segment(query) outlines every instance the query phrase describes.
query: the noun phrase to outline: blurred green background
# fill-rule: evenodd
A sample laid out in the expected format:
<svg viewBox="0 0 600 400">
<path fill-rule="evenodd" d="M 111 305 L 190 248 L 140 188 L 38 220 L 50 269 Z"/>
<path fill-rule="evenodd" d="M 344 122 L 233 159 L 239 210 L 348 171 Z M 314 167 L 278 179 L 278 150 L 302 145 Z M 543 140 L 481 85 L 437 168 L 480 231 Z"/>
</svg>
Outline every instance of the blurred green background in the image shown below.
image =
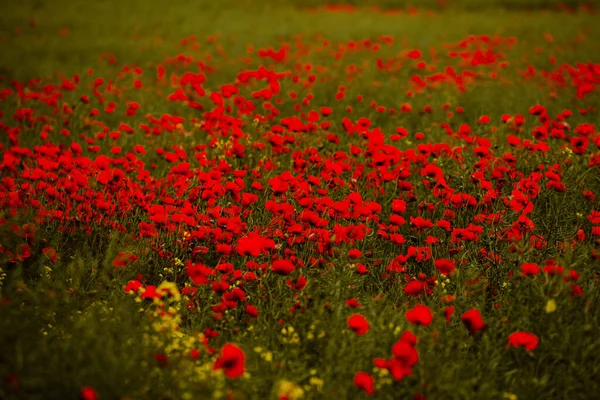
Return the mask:
<svg viewBox="0 0 600 400">
<path fill-rule="evenodd" d="M 102 0 L 96 1 L 34 0 L 6 2 L 0 9 L 0 66 L 9 78 L 22 79 L 59 72 L 66 75 L 79 72 L 94 65 L 102 53 L 113 53 L 118 59 L 126 57 L 128 63 L 143 64 L 144 60 L 154 59 L 173 54 L 180 39 L 194 34 L 201 40 L 212 34 L 219 34 L 228 41 L 227 51 L 230 56 L 244 55 L 250 42 L 258 47 L 302 33 L 306 36 L 319 32 L 331 40 L 362 39 L 384 35 L 400 36 L 413 46 L 423 48 L 442 40 L 453 41 L 461 39 L 470 34 L 497 34 L 525 39 L 535 33 L 552 32 L 559 40 L 561 36 L 571 39 L 575 28 L 586 31 L 590 37 L 600 37 L 600 30 L 596 15 L 584 12 L 566 14 L 555 12 L 562 3 L 576 9 L 589 2 L 581 0 L 429 0 L 416 1 L 368 0 L 363 1 L 353 0 L 343 3 L 364 5 L 358 19 L 356 12 L 333 12 L 315 13 L 312 9 L 319 5 L 340 3 L 340 0 L 273 0 L 261 1 L 239 0 L 196 1 L 174 0 L 166 2 L 130 0 L 126 1 Z M 436 15 L 430 15 L 425 11 L 415 15 L 389 15 L 367 9 L 371 7 L 406 9 L 411 6 L 417 6 L 423 10 L 434 10 Z M 537 18 L 530 18 L 533 11 Z"/>
</svg>

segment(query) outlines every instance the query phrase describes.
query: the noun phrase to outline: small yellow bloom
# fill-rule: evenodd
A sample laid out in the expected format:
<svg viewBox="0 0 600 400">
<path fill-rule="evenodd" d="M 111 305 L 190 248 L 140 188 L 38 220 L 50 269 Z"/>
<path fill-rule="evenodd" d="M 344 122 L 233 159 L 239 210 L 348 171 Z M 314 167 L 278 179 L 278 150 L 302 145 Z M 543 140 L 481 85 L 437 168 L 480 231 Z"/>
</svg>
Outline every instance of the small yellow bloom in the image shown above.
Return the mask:
<svg viewBox="0 0 600 400">
<path fill-rule="evenodd" d="M 321 379 L 315 376 L 314 376 L 310 378 L 309 383 L 314 386 L 315 386 L 319 392 L 324 384 L 324 381 Z"/>
<path fill-rule="evenodd" d="M 290 400 L 296 400 L 304 396 L 304 390 L 295 383 L 287 380 L 281 380 L 278 384 L 277 389 L 278 397 L 286 397 Z"/>
<path fill-rule="evenodd" d="M 557 308 L 556 303 L 557 302 L 553 299 L 549 299 L 546 304 L 545 308 L 545 312 L 547 313 L 551 313 L 555 312 Z"/>
</svg>

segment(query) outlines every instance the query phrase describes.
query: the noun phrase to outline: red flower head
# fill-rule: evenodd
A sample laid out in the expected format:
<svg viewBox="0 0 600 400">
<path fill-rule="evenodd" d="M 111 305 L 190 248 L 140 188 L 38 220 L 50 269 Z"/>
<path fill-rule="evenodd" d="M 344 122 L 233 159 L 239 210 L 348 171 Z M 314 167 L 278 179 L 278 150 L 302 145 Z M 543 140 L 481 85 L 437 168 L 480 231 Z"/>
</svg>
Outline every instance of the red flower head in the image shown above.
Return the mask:
<svg viewBox="0 0 600 400">
<path fill-rule="evenodd" d="M 322 107 L 321 106 L 320 111 L 323 116 L 328 116 L 332 113 L 332 109 L 329 107 Z"/>
<path fill-rule="evenodd" d="M 526 263 L 521 265 L 522 272 L 522 276 L 532 276 L 536 275 L 540 273 L 540 268 L 537 264 L 533 263 Z"/>
<path fill-rule="evenodd" d="M 245 308 L 246 313 L 250 315 L 252 317 L 258 317 L 259 313 L 258 309 L 255 307 L 249 304 L 247 304 Z"/>
<path fill-rule="evenodd" d="M 364 390 L 367 394 L 371 395 L 374 394 L 374 378 L 367 373 L 363 372 L 356 372 L 354 379 L 354 383 L 358 389 Z"/>
<path fill-rule="evenodd" d="M 519 331 L 520 332 L 515 332 L 511 334 L 508 338 L 508 346 L 517 347 L 522 347 L 529 351 L 533 351 L 538 345 L 539 341 L 538 337 L 532 333 Z"/>
<path fill-rule="evenodd" d="M 404 212 L 405 210 L 406 212 L 406 203 L 404 200 L 400 199 L 397 199 L 392 201 L 392 211 L 395 213 L 399 214 Z"/>
<path fill-rule="evenodd" d="M 416 217 L 416 218 L 411 216 L 409 219 L 411 224 L 414 228 L 412 229 L 419 231 L 432 228 L 434 226 L 431 220 L 422 218 L 423 217 Z"/>
<path fill-rule="evenodd" d="M 221 355 L 216 361 L 212 369 L 223 369 L 225 374 L 229 378 L 235 378 L 240 376 L 244 373 L 245 367 L 245 354 L 240 348 L 233 344 L 228 343 L 224 345 Z"/>
<path fill-rule="evenodd" d="M 80 391 L 80 396 L 82 400 L 97 400 L 98 398 L 97 394 L 94 388 L 90 387 L 85 387 Z"/>
<path fill-rule="evenodd" d="M 357 259 L 361 257 L 362 257 L 362 253 L 360 250 L 356 249 L 351 249 L 348 253 L 349 258 L 352 259 Z"/>
<path fill-rule="evenodd" d="M 409 331 L 405 331 L 399 339 L 398 341 L 407 343 L 414 347 L 417 345 L 418 340 L 417 338 L 413 333 Z"/>
<path fill-rule="evenodd" d="M 238 241 L 237 251 L 239 255 L 256 257 L 271 250 L 275 248 L 275 242 L 271 239 L 262 237 L 254 232 L 252 232 L 247 235 L 241 238 Z"/>
<path fill-rule="evenodd" d="M 51 247 L 45 247 L 47 248 L 43 248 L 42 253 L 46 255 L 48 258 L 50 262 L 56 262 L 58 257 L 56 251 Z"/>
<path fill-rule="evenodd" d="M 353 308 L 360 308 L 361 306 L 361 305 L 357 299 L 353 298 L 346 300 L 346 305 Z"/>
<path fill-rule="evenodd" d="M 113 266 L 118 267 L 125 267 L 132 263 L 137 261 L 139 259 L 133 253 L 129 252 L 121 251 L 123 252 L 119 252 L 113 261 Z"/>
<path fill-rule="evenodd" d="M 416 349 L 417 339 L 415 335 L 408 331 L 407 330 L 392 347 L 393 358 L 389 360 L 381 359 L 374 359 L 375 366 L 379 368 L 383 368 L 387 369 L 395 380 L 400 380 L 413 373 L 411 367 L 417 363 L 419 359 L 418 354 Z"/>
<path fill-rule="evenodd" d="M 404 290 L 405 294 L 410 295 L 420 295 L 425 287 L 425 285 L 422 281 L 415 280 L 410 282 L 404 287 Z"/>
<path fill-rule="evenodd" d="M 415 365 L 419 359 L 417 351 L 414 345 L 413 345 L 401 339 L 395 343 L 392 348 L 392 351 L 396 360 L 400 362 L 404 365 L 409 367 Z"/>
<path fill-rule="evenodd" d="M 444 313 L 447 324 L 449 324 L 451 323 L 451 319 L 455 309 L 453 306 L 449 306 L 444 309 Z"/>
<path fill-rule="evenodd" d="M 406 319 L 411 323 L 419 325 L 427 326 L 431 324 L 433 317 L 431 310 L 427 306 L 419 304 L 412 309 L 406 312 Z"/>
<path fill-rule="evenodd" d="M 478 124 L 482 125 L 483 124 L 489 124 L 491 120 L 490 116 L 484 115 L 478 119 Z"/>
<path fill-rule="evenodd" d="M 445 259 L 437 259 L 439 260 L 435 260 L 434 265 L 441 275 L 446 276 L 447 276 L 455 272 L 456 270 L 454 261 Z"/>
<path fill-rule="evenodd" d="M 462 320 L 465 325 L 469 331 L 470 334 L 474 334 L 485 331 L 487 328 L 487 324 L 485 324 L 480 313 L 477 309 L 473 308 L 466 312 L 462 316 Z"/>
<path fill-rule="evenodd" d="M 358 314 L 354 314 L 348 318 L 348 326 L 358 335 L 364 335 L 370 328 L 370 327 L 366 319 L 362 315 Z"/>
<path fill-rule="evenodd" d="M 294 265 L 288 260 L 277 260 L 275 261 L 274 261 L 271 268 L 273 272 L 283 275 L 289 275 L 294 269 Z"/>
</svg>

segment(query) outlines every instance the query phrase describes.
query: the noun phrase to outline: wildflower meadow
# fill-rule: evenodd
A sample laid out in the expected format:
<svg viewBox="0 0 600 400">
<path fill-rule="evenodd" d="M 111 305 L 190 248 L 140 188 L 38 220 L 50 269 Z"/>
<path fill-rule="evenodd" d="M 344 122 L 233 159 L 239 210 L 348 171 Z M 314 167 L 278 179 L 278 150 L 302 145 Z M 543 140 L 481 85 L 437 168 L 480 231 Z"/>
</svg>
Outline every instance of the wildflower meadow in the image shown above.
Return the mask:
<svg viewBox="0 0 600 400">
<path fill-rule="evenodd" d="M 326 1 L 322 0 L 75 1 L 24 0 L 6 2 L 0 14 L 0 399 L 281 399 L 599 399 L 600 391 L 600 15 L 593 1 L 523 0 Z"/>
</svg>

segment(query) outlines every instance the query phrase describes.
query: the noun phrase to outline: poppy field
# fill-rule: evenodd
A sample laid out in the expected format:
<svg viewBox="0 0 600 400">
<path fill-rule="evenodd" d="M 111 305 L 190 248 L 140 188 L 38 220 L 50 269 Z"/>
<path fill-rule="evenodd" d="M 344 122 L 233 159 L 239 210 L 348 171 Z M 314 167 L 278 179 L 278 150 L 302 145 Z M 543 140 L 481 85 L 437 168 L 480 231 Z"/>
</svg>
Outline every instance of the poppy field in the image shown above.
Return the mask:
<svg viewBox="0 0 600 400">
<path fill-rule="evenodd" d="M 472 0 L 407 2 L 403 1 L 332 2 L 284 0 L 162 3 L 26 1 L 11 5 L 0 15 L 0 352 L 0 399 L 415 399 L 594 399 L 600 390 L 600 26 L 596 9 L 582 1 L 491 0 L 484 6 Z"/>
</svg>

